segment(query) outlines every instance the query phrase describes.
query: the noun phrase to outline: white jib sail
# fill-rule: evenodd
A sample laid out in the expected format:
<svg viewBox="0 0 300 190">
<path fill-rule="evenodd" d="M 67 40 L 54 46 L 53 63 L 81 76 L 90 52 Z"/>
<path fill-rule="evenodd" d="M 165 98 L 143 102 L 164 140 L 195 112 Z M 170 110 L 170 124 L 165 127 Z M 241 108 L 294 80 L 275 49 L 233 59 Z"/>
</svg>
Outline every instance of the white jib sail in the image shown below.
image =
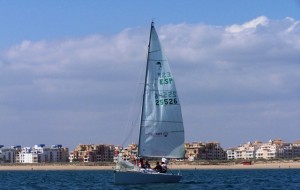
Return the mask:
<svg viewBox="0 0 300 190">
<path fill-rule="evenodd" d="M 141 120 L 139 146 L 139 157 L 155 157 L 178 158 L 183 158 L 185 153 L 184 144 L 184 130 L 180 104 L 175 85 L 175 81 L 170 69 L 168 61 L 161 47 L 159 39 L 153 24 L 152 22 L 150 37 L 146 77 L 145 83 L 145 90 Z"/>
</svg>

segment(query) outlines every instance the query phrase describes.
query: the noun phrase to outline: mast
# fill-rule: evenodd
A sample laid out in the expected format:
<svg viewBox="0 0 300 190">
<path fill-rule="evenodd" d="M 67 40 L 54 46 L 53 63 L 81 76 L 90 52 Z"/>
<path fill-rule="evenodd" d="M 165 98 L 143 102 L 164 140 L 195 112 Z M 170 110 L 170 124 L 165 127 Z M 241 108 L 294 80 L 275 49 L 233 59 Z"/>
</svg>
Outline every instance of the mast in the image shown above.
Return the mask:
<svg viewBox="0 0 300 190">
<path fill-rule="evenodd" d="M 144 106 L 146 90 L 147 81 L 148 73 L 149 58 L 150 50 L 150 45 L 151 41 L 152 31 L 154 27 L 154 23 L 152 20 L 151 25 L 151 27 L 150 32 L 148 48 L 147 57 L 146 70 L 144 84 L 143 94 L 142 109 L 140 121 L 139 137 L 138 146 L 138 157 L 140 157 L 140 145 L 141 135 L 142 123 L 144 111 Z"/>
</svg>

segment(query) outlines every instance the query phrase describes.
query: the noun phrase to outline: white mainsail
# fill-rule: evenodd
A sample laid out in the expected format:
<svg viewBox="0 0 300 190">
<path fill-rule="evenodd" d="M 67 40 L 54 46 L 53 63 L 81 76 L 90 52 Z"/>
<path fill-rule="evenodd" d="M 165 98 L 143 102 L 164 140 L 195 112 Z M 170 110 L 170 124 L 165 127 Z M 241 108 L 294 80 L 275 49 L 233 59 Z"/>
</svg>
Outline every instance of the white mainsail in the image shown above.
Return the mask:
<svg viewBox="0 0 300 190">
<path fill-rule="evenodd" d="M 180 104 L 177 92 L 176 90 L 174 78 L 170 70 L 170 67 L 161 47 L 158 36 L 155 30 L 153 22 L 152 22 L 149 42 L 147 63 L 143 99 L 140 129 L 138 156 L 141 157 L 154 157 L 177 158 L 184 158 L 185 151 L 184 146 L 184 130 Z M 139 168 L 132 164 L 119 158 L 117 162 L 116 169 L 114 173 L 115 179 L 115 184 L 136 184 L 159 183 L 174 183 L 179 182 L 182 176 L 178 174 L 168 173 L 160 173 L 151 169 Z"/>
<path fill-rule="evenodd" d="M 139 141 L 139 150 L 138 157 L 154 157 L 177 158 L 184 158 L 185 151 L 184 146 L 184 130 L 180 104 L 175 85 L 175 81 L 170 69 L 168 61 L 163 51 L 157 34 L 152 21 L 150 36 L 146 73 L 142 110 Z"/>
</svg>

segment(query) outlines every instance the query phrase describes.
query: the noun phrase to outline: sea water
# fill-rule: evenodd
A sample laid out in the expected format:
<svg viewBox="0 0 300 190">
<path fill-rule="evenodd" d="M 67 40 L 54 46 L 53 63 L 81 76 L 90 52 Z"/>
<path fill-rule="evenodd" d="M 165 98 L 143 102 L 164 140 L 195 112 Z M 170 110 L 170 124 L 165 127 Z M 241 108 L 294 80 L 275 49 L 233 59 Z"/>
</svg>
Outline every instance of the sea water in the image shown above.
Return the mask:
<svg viewBox="0 0 300 190">
<path fill-rule="evenodd" d="M 171 184 L 158 184 L 136 185 L 115 185 L 114 182 L 113 171 L 0 171 L 0 189 L 32 190 L 37 189 L 41 190 L 46 189 L 91 189 L 132 190 L 152 189 L 171 190 L 182 189 L 219 190 L 248 190 L 300 190 L 300 169 L 272 169 L 268 170 L 262 169 L 257 170 L 183 170 L 179 172 L 184 176 L 179 183 Z"/>
</svg>

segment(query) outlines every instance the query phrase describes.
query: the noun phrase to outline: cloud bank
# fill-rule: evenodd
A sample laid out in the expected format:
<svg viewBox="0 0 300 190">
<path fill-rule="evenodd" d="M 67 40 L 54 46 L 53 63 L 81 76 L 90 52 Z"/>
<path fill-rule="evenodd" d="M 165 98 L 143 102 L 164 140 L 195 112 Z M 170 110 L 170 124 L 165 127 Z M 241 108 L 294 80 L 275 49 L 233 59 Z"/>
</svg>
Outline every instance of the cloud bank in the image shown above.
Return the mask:
<svg viewBox="0 0 300 190">
<path fill-rule="evenodd" d="M 183 111 L 187 141 L 219 141 L 225 147 L 237 145 L 247 141 L 280 138 L 287 141 L 294 141 L 300 138 L 300 52 L 300 21 L 289 18 L 274 21 L 262 16 L 240 25 L 216 26 L 184 23 L 173 25 L 157 26 L 158 32 L 175 76 Z M 29 145 L 40 143 L 53 144 L 60 143 L 67 146 L 73 147 L 80 143 L 105 143 L 122 144 L 132 126 L 137 127 L 138 104 L 146 59 L 149 28 L 128 28 L 113 36 L 93 35 L 75 39 L 59 39 L 55 41 L 39 41 L 35 42 L 28 40 L 0 52 L 0 114 L 1 144 L 10 145 L 18 144 Z M 135 141 L 133 136 L 129 141 Z"/>
</svg>

